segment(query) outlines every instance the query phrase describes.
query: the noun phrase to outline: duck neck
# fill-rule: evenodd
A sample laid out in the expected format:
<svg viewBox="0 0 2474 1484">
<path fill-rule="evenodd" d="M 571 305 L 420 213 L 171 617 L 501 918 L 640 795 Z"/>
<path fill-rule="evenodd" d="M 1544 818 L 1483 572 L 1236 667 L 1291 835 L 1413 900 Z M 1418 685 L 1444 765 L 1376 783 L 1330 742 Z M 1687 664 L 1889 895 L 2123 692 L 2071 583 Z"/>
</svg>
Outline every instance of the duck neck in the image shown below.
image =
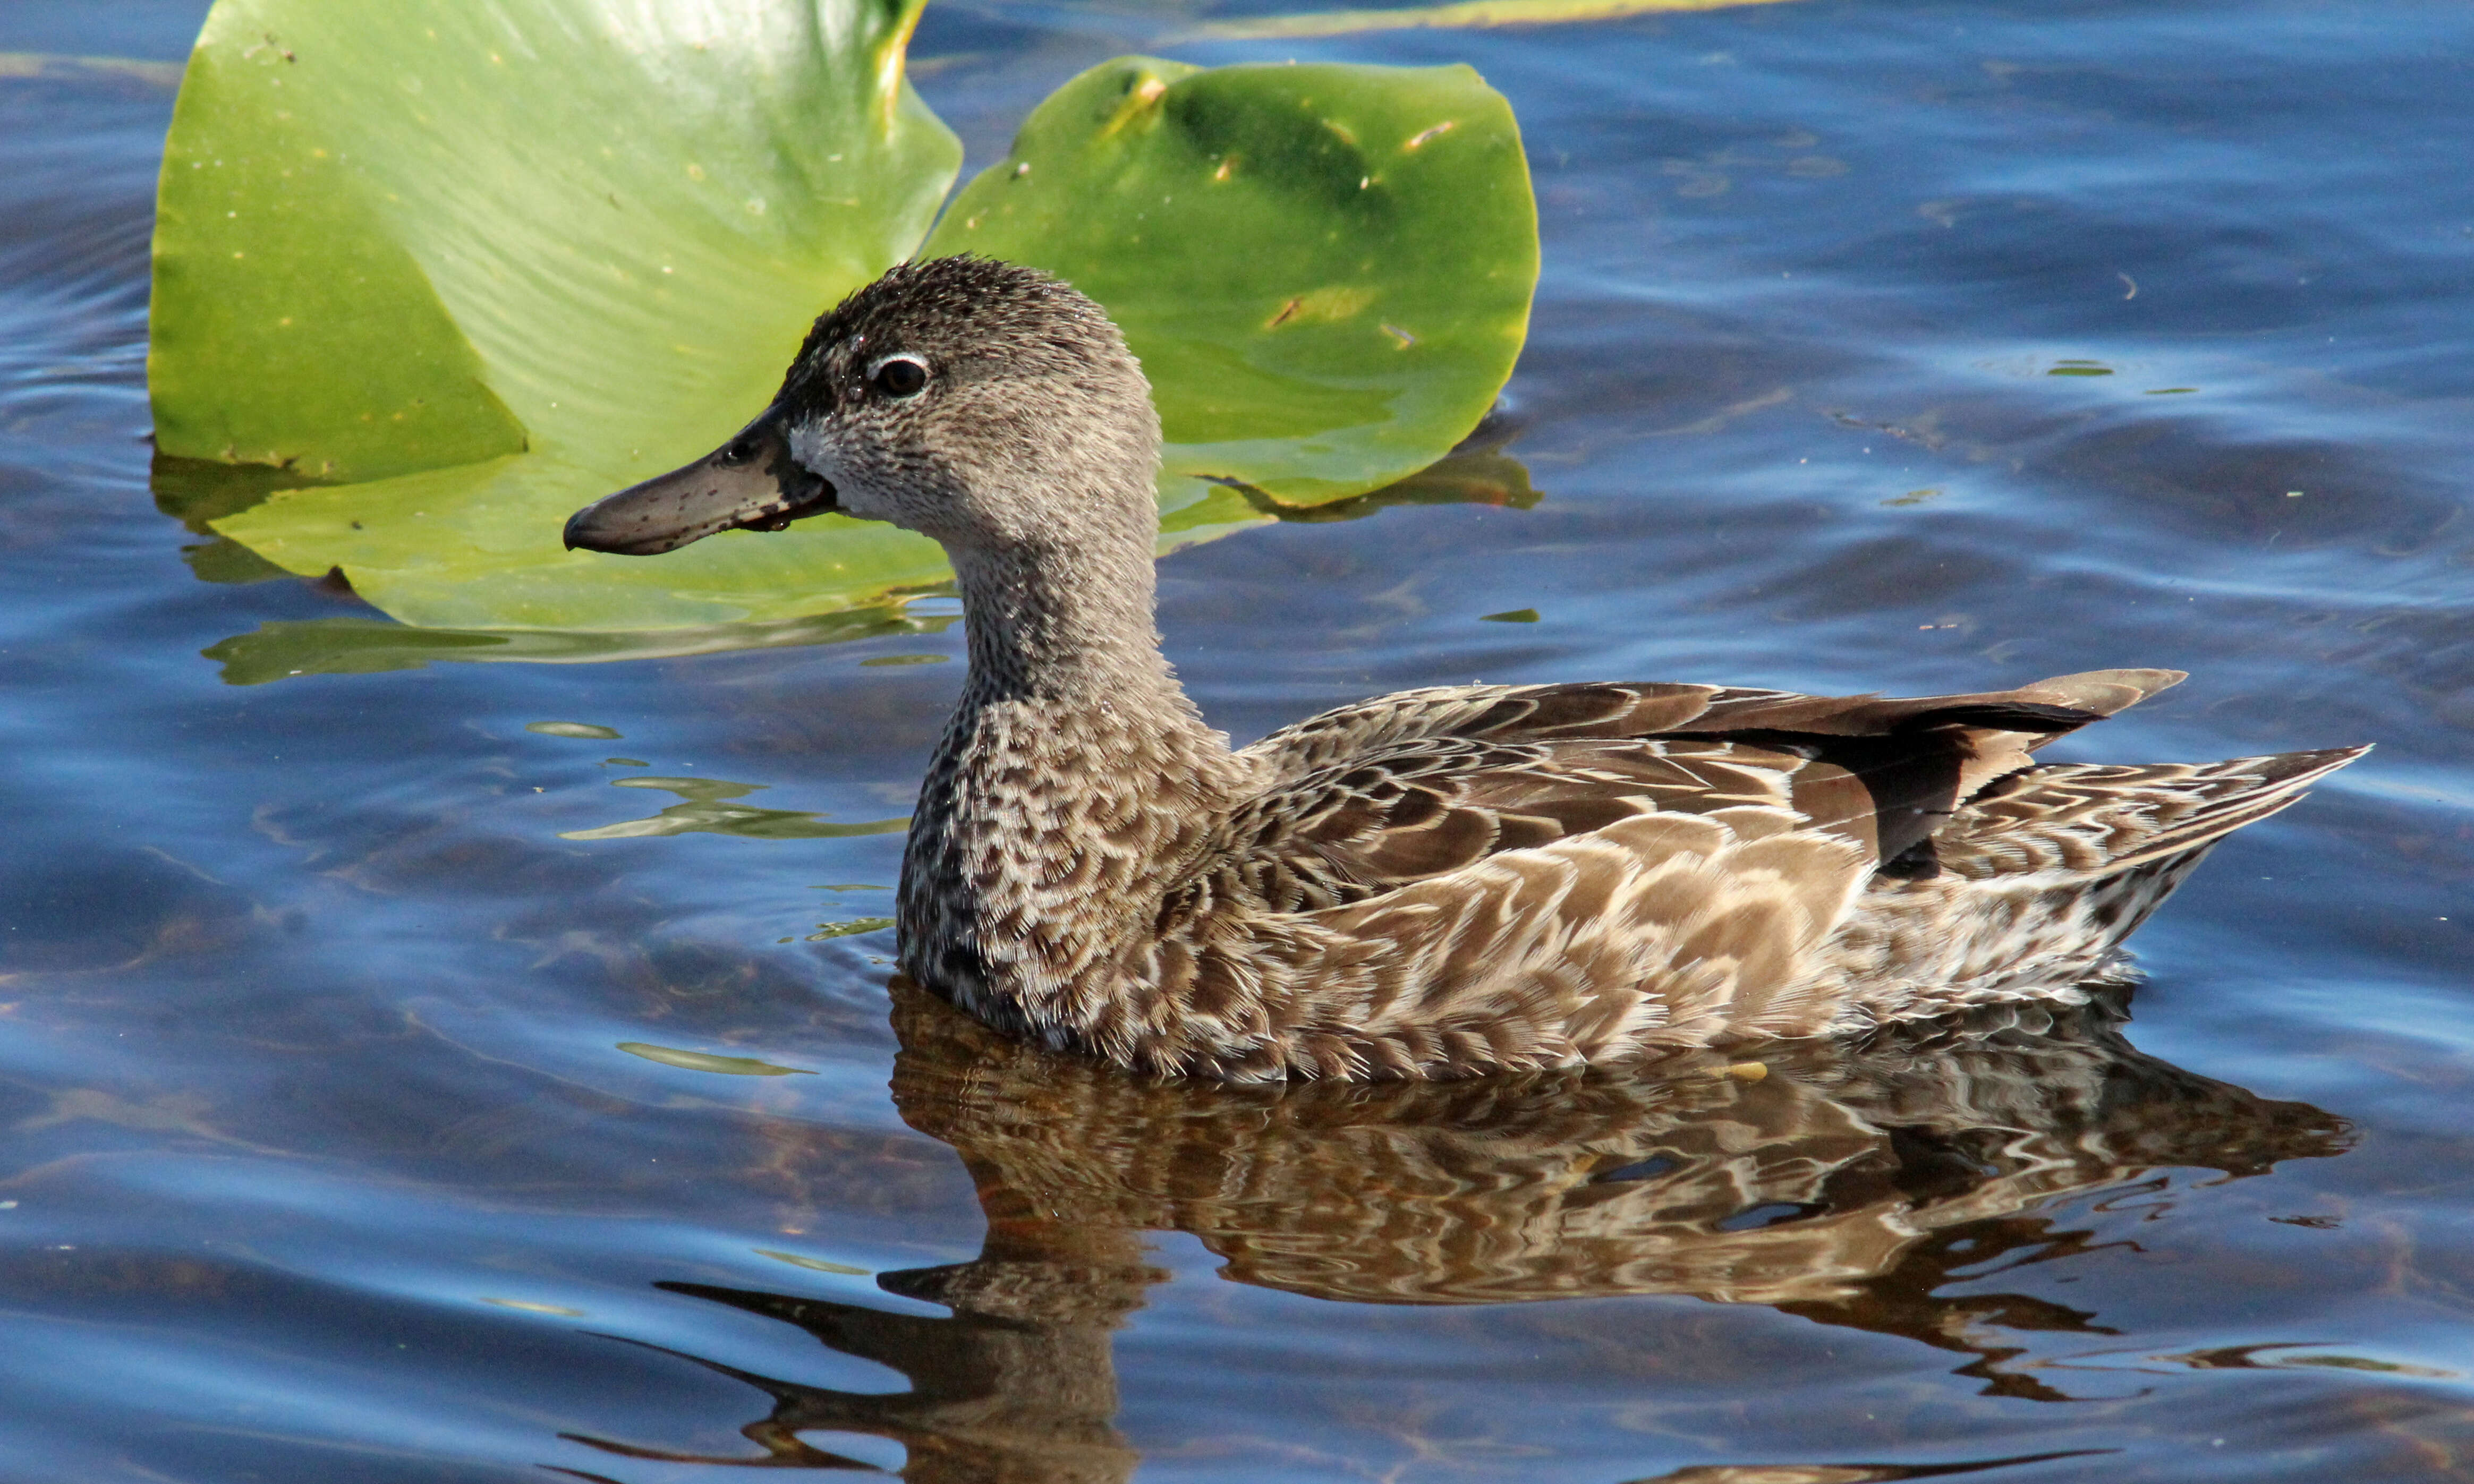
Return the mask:
<svg viewBox="0 0 2474 1484">
<path fill-rule="evenodd" d="M 953 552 L 963 607 L 971 669 L 964 706 L 1013 701 L 1059 706 L 1116 704 L 1128 700 L 1192 712 L 1160 651 L 1154 613 L 1156 584 L 1149 543 L 1131 550 L 1117 543 L 1064 544 Z"/>
<path fill-rule="evenodd" d="M 1144 936 L 1176 871 L 1235 802 L 1249 772 L 1186 697 L 1158 646 L 1151 532 L 1108 539 L 1084 527 L 1079 544 L 955 551 L 972 669 L 924 786 L 905 860 L 901 898 L 905 970 L 992 1021 L 1033 1032 L 1091 1020 L 1112 989 L 1111 964 Z"/>
</svg>

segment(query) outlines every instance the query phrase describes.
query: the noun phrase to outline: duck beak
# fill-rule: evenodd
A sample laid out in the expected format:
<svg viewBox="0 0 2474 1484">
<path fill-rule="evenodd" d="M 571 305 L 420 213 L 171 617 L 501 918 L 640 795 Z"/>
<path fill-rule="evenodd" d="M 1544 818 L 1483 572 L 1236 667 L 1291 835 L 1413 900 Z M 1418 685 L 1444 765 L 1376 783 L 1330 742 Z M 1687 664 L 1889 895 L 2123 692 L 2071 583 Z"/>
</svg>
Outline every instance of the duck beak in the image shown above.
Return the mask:
<svg viewBox="0 0 2474 1484">
<path fill-rule="evenodd" d="M 791 454 L 781 408 L 768 409 L 716 451 L 682 468 L 608 496 L 570 516 L 564 528 L 565 547 L 618 554 L 647 555 L 669 551 L 717 532 L 733 529 L 780 531 L 793 521 L 837 509 L 834 485 L 801 466 Z"/>
</svg>

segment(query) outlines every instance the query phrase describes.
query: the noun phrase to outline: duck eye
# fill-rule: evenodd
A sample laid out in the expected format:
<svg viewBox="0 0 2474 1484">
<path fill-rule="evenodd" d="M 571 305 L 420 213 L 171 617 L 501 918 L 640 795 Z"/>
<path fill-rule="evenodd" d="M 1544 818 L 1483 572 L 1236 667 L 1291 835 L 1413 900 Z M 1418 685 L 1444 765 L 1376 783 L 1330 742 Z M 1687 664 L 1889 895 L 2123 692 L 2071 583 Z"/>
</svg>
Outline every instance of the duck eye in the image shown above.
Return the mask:
<svg viewBox="0 0 2474 1484">
<path fill-rule="evenodd" d="M 929 368 L 918 359 L 908 356 L 887 357 L 874 369 L 869 377 L 870 385 L 881 395 L 893 400 L 906 400 L 915 396 L 924 389 L 930 377 Z"/>
</svg>

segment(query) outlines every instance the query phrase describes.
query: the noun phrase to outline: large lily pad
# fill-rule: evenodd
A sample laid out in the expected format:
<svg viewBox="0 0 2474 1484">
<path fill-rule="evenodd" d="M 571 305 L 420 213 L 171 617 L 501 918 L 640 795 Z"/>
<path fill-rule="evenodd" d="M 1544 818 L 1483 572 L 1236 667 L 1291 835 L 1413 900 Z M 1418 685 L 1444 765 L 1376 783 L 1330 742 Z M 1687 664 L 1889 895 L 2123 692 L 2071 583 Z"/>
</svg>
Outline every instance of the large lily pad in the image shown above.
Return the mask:
<svg viewBox="0 0 2474 1484">
<path fill-rule="evenodd" d="M 687 8 L 592 0 L 409 6 L 310 0 L 220 0 L 202 35 L 177 107 L 160 192 L 151 366 L 159 448 L 171 454 L 279 464 L 320 478 L 394 478 L 286 492 L 215 525 L 290 572 L 344 570 L 361 595 L 397 619 L 427 627 L 629 629 L 770 618 L 837 606 L 797 599 L 853 570 L 870 591 L 944 574 L 933 545 L 883 527 L 849 528 L 822 558 L 815 534 L 791 549 L 726 544 L 667 566 L 606 564 L 561 549 L 557 524 L 574 504 L 698 453 L 764 402 L 813 312 L 910 252 L 958 167 L 958 143 L 902 82 L 903 48 L 922 0 L 726 0 Z"/>
<path fill-rule="evenodd" d="M 150 375 L 162 452 L 288 466 L 319 477 L 358 480 L 533 450 L 572 454 L 594 468 L 689 450 L 700 421 L 742 418 L 769 393 L 813 309 L 905 255 L 933 218 L 959 161 L 959 144 L 902 83 L 903 49 L 923 0 L 719 0 L 686 7 L 570 0 L 403 5 L 388 0 L 219 0 L 201 33 L 177 104 L 158 198 Z"/>
<path fill-rule="evenodd" d="M 902 81 L 903 50 L 922 0 L 717 0 L 679 7 L 622 0 L 218 0 L 190 64 L 167 149 L 158 217 L 151 373 L 160 450 L 173 456 L 275 465 L 324 484 L 283 491 L 212 526 L 294 573 L 345 572 L 356 592 L 397 620 L 433 629 L 619 632 L 785 620 L 855 606 L 947 574 L 934 545 L 885 526 L 824 517 L 779 535 L 725 534 L 653 562 L 564 551 L 557 531 L 574 506 L 705 450 L 762 406 L 813 313 L 917 247 L 958 162 L 956 141 Z M 1353 496 L 1433 460 L 1475 422 L 1510 369 L 1536 270 L 1534 219 L 1509 109 L 1467 69 L 1238 68 L 1213 73 L 1136 61 L 1077 79 L 1025 129 L 1025 146 L 1059 167 L 1013 210 L 937 238 L 935 251 L 983 247 L 1067 271 L 1120 315 L 1153 369 L 1177 450 L 1163 496 L 1168 544 L 1196 541 L 1265 519 L 1242 492 L 1191 477 L 1218 474 L 1288 501 Z M 1237 188 L 1170 212 L 1144 194 L 1211 149 L 1249 161 Z M 1187 100 L 1140 131 L 1089 103 L 1113 76 Z M 1379 185 L 1360 186 L 1341 139 L 1399 156 Z M 1265 238 L 1323 242 L 1317 252 L 1263 252 Z M 1472 307 L 1458 324 L 1443 312 L 1455 285 Z"/>
<path fill-rule="evenodd" d="M 1539 263 L 1534 205 L 1516 122 L 1508 104 L 1467 66 L 1391 70 L 1331 65 L 1242 65 L 1207 70 L 1153 58 L 1104 62 L 1068 83 L 1030 116 L 1007 158 L 980 175 L 951 206 L 924 252 L 931 255 L 968 252 L 1047 267 L 1108 306 L 1152 378 L 1167 439 L 1169 474 L 1237 478 L 1286 503 L 1322 503 L 1390 484 L 1430 464 L 1476 426 L 1510 373 L 1523 340 Z"/>
</svg>

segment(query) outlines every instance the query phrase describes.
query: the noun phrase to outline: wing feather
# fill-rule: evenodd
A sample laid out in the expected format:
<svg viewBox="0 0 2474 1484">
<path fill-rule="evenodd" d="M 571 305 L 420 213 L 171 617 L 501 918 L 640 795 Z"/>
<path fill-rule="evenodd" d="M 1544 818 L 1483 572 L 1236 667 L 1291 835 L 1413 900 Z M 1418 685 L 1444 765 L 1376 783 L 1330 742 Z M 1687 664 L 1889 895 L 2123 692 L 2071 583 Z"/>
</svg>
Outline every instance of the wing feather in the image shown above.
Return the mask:
<svg viewBox="0 0 2474 1484">
<path fill-rule="evenodd" d="M 1874 884 L 1951 872 L 1935 899 L 1977 880 L 2051 870 L 2118 871 L 2190 851 L 2293 801 L 2302 787 L 2356 755 L 2337 752 L 2181 768 L 2038 767 L 2028 754 L 2045 741 L 2176 683 L 2177 671 L 2117 670 L 2058 677 L 2014 691 L 1927 698 L 1825 697 L 1702 685 L 1476 686 L 1406 693 L 1321 715 L 1246 749 L 1265 787 L 1223 822 L 1166 893 L 1154 936 L 1126 969 L 1147 991 L 1104 1011 L 1089 1036 L 1121 1061 L 1228 1078 L 1436 1075 L 1579 1064 L 1663 1045 L 1820 1034 L 1847 1017 L 1846 967 L 1824 953 Z"/>
</svg>

